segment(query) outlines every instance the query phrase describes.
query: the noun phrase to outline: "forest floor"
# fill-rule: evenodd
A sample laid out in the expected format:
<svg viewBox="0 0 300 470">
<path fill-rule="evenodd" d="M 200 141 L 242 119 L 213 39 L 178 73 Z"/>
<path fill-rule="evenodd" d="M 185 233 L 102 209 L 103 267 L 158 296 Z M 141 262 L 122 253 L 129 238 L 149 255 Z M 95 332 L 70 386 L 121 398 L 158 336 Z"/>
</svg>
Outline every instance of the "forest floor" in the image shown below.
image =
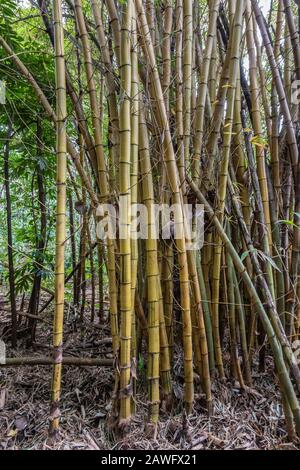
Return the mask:
<svg viewBox="0 0 300 470">
<path fill-rule="evenodd" d="M 253 388 L 245 392 L 236 385 L 214 382 L 213 387 L 213 414 L 209 419 L 204 406 L 203 396 L 197 391 L 193 414 L 187 419 L 182 412 L 183 372 L 179 365 L 182 361 L 176 351 L 174 369 L 174 405 L 171 414 L 162 411 L 156 439 L 149 439 L 144 428 L 147 418 L 146 375 L 144 362 L 139 360 L 139 381 L 136 400 L 137 413 L 132 420 L 130 431 L 124 438 L 118 438 L 109 423 L 112 392 L 114 380 L 113 373 L 109 368 L 91 367 L 76 367 L 64 366 L 63 371 L 61 410 L 61 429 L 59 439 L 55 442 L 50 442 L 47 435 L 48 425 L 51 372 L 49 367 L 36 366 L 0 367 L 0 450 L 35 449 L 88 449 L 92 450 L 103 449 L 172 449 L 246 449 L 268 450 L 277 449 L 300 449 L 300 444 L 288 442 L 280 399 L 280 395 L 273 372 L 271 358 L 267 358 L 269 372 L 253 374 Z M 109 328 L 96 327 L 89 322 L 84 324 L 84 329 L 77 329 L 71 315 L 67 315 L 65 339 L 65 354 L 87 356 L 112 358 L 110 342 L 100 343 L 100 340 L 109 336 Z M 25 340 L 20 340 L 18 350 L 13 351 L 8 348 L 7 356 L 33 356 L 49 355 L 51 340 L 50 312 L 45 318 L 42 328 L 38 327 L 34 354 L 25 348 Z M 9 320 L 9 313 L 0 304 L 0 333 Z"/>
</svg>

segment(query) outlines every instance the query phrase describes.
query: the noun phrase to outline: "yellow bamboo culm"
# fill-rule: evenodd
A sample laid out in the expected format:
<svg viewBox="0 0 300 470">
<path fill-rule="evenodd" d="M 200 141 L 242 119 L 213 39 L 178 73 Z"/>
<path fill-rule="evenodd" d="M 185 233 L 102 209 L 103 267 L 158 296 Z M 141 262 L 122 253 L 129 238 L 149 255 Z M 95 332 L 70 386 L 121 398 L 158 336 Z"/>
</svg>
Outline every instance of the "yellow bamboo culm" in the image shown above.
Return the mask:
<svg viewBox="0 0 300 470">
<path fill-rule="evenodd" d="M 63 327 L 64 309 L 64 283 L 65 277 L 64 264 L 66 221 L 66 149 L 67 145 L 66 134 L 66 119 L 67 115 L 66 100 L 65 68 L 64 47 L 64 35 L 62 17 L 61 0 L 53 0 L 54 29 L 55 43 L 56 97 L 56 148 L 57 168 L 56 181 L 57 191 L 56 214 L 56 241 L 55 264 L 55 311 L 54 316 L 53 339 L 54 361 L 51 392 L 50 429 L 50 434 L 55 436 L 58 432 L 60 411 L 59 406 L 61 386 L 62 360 Z"/>
<path fill-rule="evenodd" d="M 120 155 L 119 176 L 120 198 L 120 285 L 120 395 L 120 410 L 119 423 L 121 428 L 126 428 L 129 423 L 131 412 L 131 396 L 132 392 L 131 373 L 131 328 L 132 324 L 131 277 L 131 238 L 130 234 L 131 226 L 130 220 L 131 216 L 130 212 L 131 200 L 130 169 L 131 163 L 130 159 L 131 139 L 131 105 L 130 101 L 131 93 L 131 29 L 133 10 L 132 0 L 128 0 L 127 4 L 122 5 L 122 19 L 120 55 L 121 93 L 120 114 Z"/>
<path fill-rule="evenodd" d="M 148 233 L 145 241 L 146 247 L 146 264 L 148 307 L 148 327 L 149 335 L 148 358 L 149 405 L 149 413 L 150 421 L 155 425 L 157 425 L 159 409 L 159 378 L 160 372 L 159 368 L 160 350 L 160 337 L 159 333 L 160 313 L 160 301 L 158 285 L 159 275 L 157 244 L 155 237 L 155 222 L 154 203 L 153 184 L 150 160 L 148 134 L 143 110 L 141 108 L 140 113 L 140 121 L 139 126 L 140 134 L 140 162 L 142 179 L 143 201 L 147 209 L 148 217 Z"/>
<path fill-rule="evenodd" d="M 131 66 L 132 70 L 131 75 L 131 95 L 132 99 L 131 114 L 131 169 L 130 173 L 131 195 L 131 200 L 132 208 L 138 201 L 138 161 L 139 139 L 139 87 L 138 64 L 138 45 L 136 27 L 136 18 L 135 9 L 133 8 L 131 43 Z M 135 298 L 137 282 L 138 266 L 138 241 L 133 232 L 135 229 L 132 224 L 131 231 L 132 235 L 131 240 L 131 295 L 132 321 L 132 334 L 131 351 L 133 367 L 136 371 L 137 355 L 137 329 L 135 307 Z M 136 389 L 136 377 L 133 376 L 132 414 L 134 413 L 136 403 L 135 399 Z"/>
<path fill-rule="evenodd" d="M 192 56 L 193 34 L 193 17 L 192 12 L 193 8 L 193 0 L 183 0 L 183 116 L 184 138 L 184 156 L 186 168 L 189 169 L 190 159 L 190 144 L 191 122 L 191 99 L 192 77 Z"/>
<path fill-rule="evenodd" d="M 165 322 L 167 337 L 169 347 L 169 351 L 170 361 L 173 362 L 174 342 L 174 335 L 173 302 L 173 280 L 174 258 L 173 250 L 172 246 L 166 244 L 165 251 L 163 256 L 161 274 L 162 289 L 163 303 Z"/>
</svg>

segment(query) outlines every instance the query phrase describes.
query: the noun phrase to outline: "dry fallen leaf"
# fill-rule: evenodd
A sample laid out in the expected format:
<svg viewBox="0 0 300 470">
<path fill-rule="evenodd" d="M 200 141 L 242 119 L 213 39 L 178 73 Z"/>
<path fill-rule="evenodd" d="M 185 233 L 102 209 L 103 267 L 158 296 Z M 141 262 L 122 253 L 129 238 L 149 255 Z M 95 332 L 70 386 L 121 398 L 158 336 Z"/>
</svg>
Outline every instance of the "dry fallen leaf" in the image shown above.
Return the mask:
<svg viewBox="0 0 300 470">
<path fill-rule="evenodd" d="M 15 437 L 17 435 L 18 431 L 17 429 L 12 429 L 8 432 L 7 437 Z"/>
</svg>

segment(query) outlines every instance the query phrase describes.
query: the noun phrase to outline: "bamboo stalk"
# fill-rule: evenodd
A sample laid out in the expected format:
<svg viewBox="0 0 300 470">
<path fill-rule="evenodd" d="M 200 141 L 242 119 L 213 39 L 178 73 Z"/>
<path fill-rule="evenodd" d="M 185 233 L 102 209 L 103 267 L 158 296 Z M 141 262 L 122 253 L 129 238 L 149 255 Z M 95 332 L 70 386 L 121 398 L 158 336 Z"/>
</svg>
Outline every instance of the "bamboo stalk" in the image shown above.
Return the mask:
<svg viewBox="0 0 300 470">
<path fill-rule="evenodd" d="M 156 426 L 158 420 L 160 396 L 159 391 L 159 387 L 160 369 L 159 365 L 160 357 L 160 337 L 159 332 L 160 310 L 160 303 L 158 286 L 160 281 L 157 253 L 157 242 L 155 238 L 156 231 L 155 226 L 154 199 L 153 186 L 149 150 L 148 135 L 143 108 L 140 112 L 139 133 L 140 147 L 139 151 L 142 182 L 143 200 L 148 213 L 147 230 L 147 237 L 145 241 L 146 253 L 147 298 L 148 312 L 148 328 L 149 332 L 148 355 L 148 368 L 147 375 L 149 383 L 149 417 L 151 422 Z"/>
<path fill-rule="evenodd" d="M 130 109 L 131 87 L 131 27 L 133 11 L 133 5 L 131 0 L 129 0 L 122 8 L 122 18 L 120 54 L 121 94 L 120 117 L 120 164 L 119 183 L 120 193 L 123 203 L 121 208 L 122 212 L 122 220 L 120 228 L 124 233 L 120 239 L 120 347 L 120 426 L 126 428 L 129 422 L 131 414 L 131 397 L 132 393 L 131 370 L 131 319 L 132 315 L 131 298 L 131 285 L 132 281 L 131 264 L 130 216 L 131 198 L 130 175 L 131 116 Z"/>
<path fill-rule="evenodd" d="M 137 30 L 135 9 L 133 7 L 131 42 L 131 62 L 132 66 L 131 81 L 131 95 L 132 99 L 131 120 L 131 167 L 130 174 L 131 196 L 131 203 L 133 207 L 138 203 L 138 162 L 139 140 L 139 100 L 140 102 L 139 91 L 138 62 L 138 51 Z M 132 226 L 131 231 L 131 297 L 132 319 L 132 336 L 131 351 L 132 361 L 136 368 L 137 358 L 137 330 L 135 308 L 135 298 L 137 285 L 138 263 L 138 242 L 135 236 L 134 230 Z M 135 411 L 136 377 L 133 377 L 133 395 L 132 406 L 133 412 Z"/>
<path fill-rule="evenodd" d="M 61 390 L 63 334 L 64 302 L 64 261 L 66 230 L 66 153 L 67 149 L 66 128 L 66 116 L 67 118 L 66 101 L 65 67 L 64 50 L 64 37 L 62 17 L 61 0 L 53 0 L 54 23 L 55 45 L 56 81 L 56 111 L 57 115 L 56 124 L 56 136 L 57 140 L 56 147 L 57 169 L 56 184 L 57 188 L 56 217 L 56 242 L 55 265 L 55 307 L 53 333 L 53 371 L 51 392 L 50 429 L 51 434 L 56 435 L 58 431 L 60 414 L 59 405 Z"/>
<path fill-rule="evenodd" d="M 149 63 L 154 86 L 149 91 L 153 94 L 153 98 L 156 104 L 157 118 L 160 130 L 164 134 L 163 143 L 164 161 L 169 182 L 173 195 L 173 202 L 178 205 L 179 209 L 178 228 L 180 233 L 184 233 L 183 228 L 184 218 L 182 204 L 182 200 L 179 185 L 177 169 L 168 120 L 164 104 L 161 85 L 158 73 L 154 51 L 144 9 L 141 0 L 135 0 L 139 29 L 142 36 L 142 45 L 144 56 Z M 180 269 L 181 307 L 184 326 L 183 332 L 185 381 L 185 400 L 187 412 L 191 411 L 194 398 L 193 373 L 192 333 L 190 306 L 189 281 L 185 237 L 176 240 Z"/>
</svg>

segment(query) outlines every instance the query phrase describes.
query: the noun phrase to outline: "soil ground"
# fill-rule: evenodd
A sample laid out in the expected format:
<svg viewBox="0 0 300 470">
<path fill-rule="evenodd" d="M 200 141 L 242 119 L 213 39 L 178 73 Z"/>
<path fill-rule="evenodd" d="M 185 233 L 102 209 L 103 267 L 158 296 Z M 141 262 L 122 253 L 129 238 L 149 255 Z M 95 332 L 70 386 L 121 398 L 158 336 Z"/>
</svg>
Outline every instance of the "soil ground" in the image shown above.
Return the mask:
<svg viewBox="0 0 300 470">
<path fill-rule="evenodd" d="M 193 414 L 187 418 L 182 411 L 183 379 L 180 352 L 176 350 L 174 368 L 174 401 L 172 413 L 165 413 L 162 409 L 156 439 L 149 439 L 146 433 L 147 409 L 145 365 L 141 359 L 138 365 L 139 381 L 136 400 L 137 413 L 132 420 L 130 431 L 123 439 L 116 435 L 114 429 L 110 424 L 111 400 L 114 380 L 113 373 L 109 368 L 91 367 L 76 367 L 64 366 L 63 371 L 61 410 L 61 429 L 59 439 L 52 443 L 47 436 L 48 426 L 51 368 L 43 366 L 0 367 L 0 450 L 31 449 L 147 449 L 191 449 L 195 450 L 208 449 L 300 449 L 300 444 L 288 442 L 278 386 L 274 377 L 271 357 L 267 357 L 268 371 L 264 374 L 253 372 L 253 388 L 245 392 L 231 382 L 213 384 L 213 415 L 208 418 L 203 397 L 197 387 L 195 405 Z M 66 318 L 64 354 L 68 355 L 112 358 L 111 344 L 108 339 L 104 344 L 101 340 L 109 337 L 109 325 L 99 326 L 86 322 L 83 328 L 77 328 L 73 313 L 68 312 Z M 7 356 L 49 355 L 51 348 L 51 314 L 54 310 L 50 306 L 37 330 L 35 351 L 27 350 L 25 340 L 20 339 L 18 350 L 13 351 L 8 347 Z M 9 312 L 2 304 L 0 313 L 1 317 L 0 333 L 9 321 Z"/>
</svg>

